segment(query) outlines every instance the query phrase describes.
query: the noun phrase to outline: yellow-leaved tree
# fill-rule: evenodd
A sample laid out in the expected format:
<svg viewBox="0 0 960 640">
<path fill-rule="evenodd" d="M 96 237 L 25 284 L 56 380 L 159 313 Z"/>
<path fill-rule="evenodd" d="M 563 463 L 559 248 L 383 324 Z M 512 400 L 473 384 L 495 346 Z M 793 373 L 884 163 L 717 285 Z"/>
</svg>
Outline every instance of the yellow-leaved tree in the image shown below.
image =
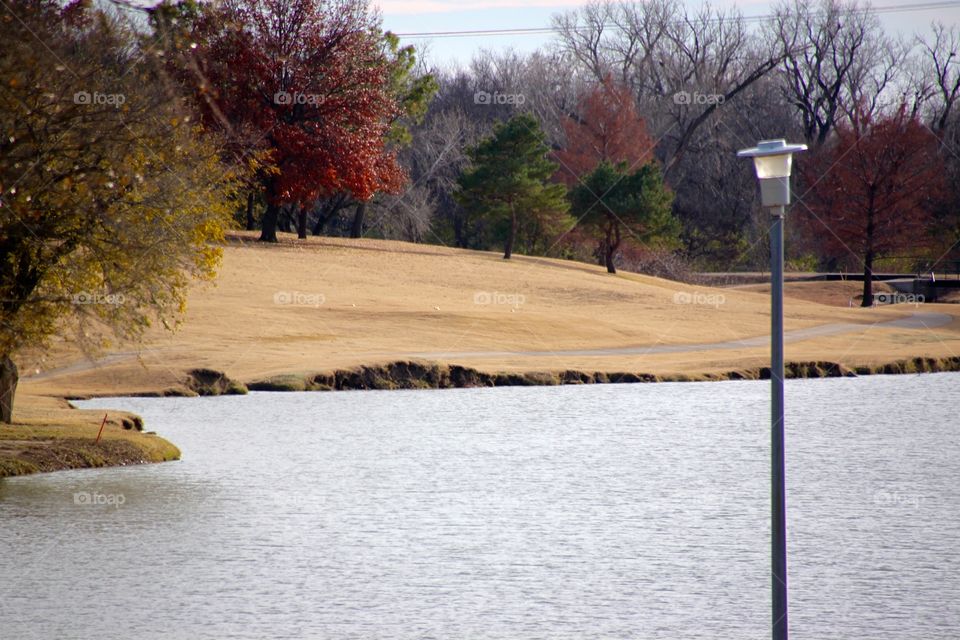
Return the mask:
<svg viewBox="0 0 960 640">
<path fill-rule="evenodd" d="M 136 341 L 155 320 L 173 328 L 184 310 L 186 288 L 191 278 L 213 278 L 220 258 L 219 242 L 237 207 L 242 170 L 223 163 L 220 146 L 192 120 L 174 86 L 165 80 L 158 57 L 131 28 L 115 16 L 92 10 L 82 1 L 66 6 L 47 0 L 11 0 L 0 6 L 0 181 L 0 421 L 11 422 L 18 374 L 12 357 L 24 349 L 42 348 L 53 335 L 71 335 L 84 350 L 95 353 L 112 336 Z"/>
</svg>

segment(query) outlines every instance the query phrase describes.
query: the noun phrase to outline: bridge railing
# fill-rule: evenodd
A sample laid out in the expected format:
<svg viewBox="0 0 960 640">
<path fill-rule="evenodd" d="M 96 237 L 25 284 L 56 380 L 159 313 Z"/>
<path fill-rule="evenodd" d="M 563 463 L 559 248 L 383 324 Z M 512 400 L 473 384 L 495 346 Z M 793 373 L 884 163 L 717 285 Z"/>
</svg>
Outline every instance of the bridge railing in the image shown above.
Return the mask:
<svg viewBox="0 0 960 640">
<path fill-rule="evenodd" d="M 905 273 L 914 272 L 918 278 L 927 278 L 932 276 L 936 279 L 960 279 L 960 259 L 950 259 L 942 258 L 936 261 L 924 256 L 889 256 L 875 260 L 874 273 L 891 272 L 900 272 Z"/>
</svg>

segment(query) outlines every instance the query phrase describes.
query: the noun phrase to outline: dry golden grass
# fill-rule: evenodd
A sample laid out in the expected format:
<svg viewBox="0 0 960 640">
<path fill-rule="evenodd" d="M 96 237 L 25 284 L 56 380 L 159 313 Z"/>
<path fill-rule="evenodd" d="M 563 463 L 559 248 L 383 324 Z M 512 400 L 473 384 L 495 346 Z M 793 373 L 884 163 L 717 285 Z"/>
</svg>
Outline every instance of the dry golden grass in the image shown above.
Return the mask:
<svg viewBox="0 0 960 640">
<path fill-rule="evenodd" d="M 156 330 L 139 349 L 123 345 L 93 368 L 67 343 L 58 344 L 44 360 L 22 359 L 22 391 L 35 395 L 99 395 L 156 392 L 182 385 L 187 369 L 206 366 L 245 382 L 283 373 L 304 373 L 405 359 L 433 360 L 470 366 L 484 371 L 553 370 L 626 371 L 694 375 L 763 365 L 768 357 L 768 347 L 702 350 L 684 353 L 588 355 L 563 352 L 588 349 L 714 343 L 768 335 L 769 295 L 746 288 L 716 289 L 625 273 L 614 276 L 593 265 L 519 256 L 505 262 L 498 254 L 386 241 L 313 238 L 303 242 L 286 235 L 278 246 L 256 243 L 252 234 L 236 233 L 226 250 L 219 278 L 214 285 L 197 285 L 191 292 L 184 326 L 176 335 Z M 793 286 L 785 308 L 787 331 L 834 323 L 857 323 L 862 330 L 787 344 L 788 360 L 828 360 L 849 365 L 875 364 L 912 356 L 947 357 L 960 354 L 960 309 L 953 305 L 923 305 L 919 310 L 950 314 L 954 321 L 932 330 L 877 328 L 871 325 L 910 315 L 918 310 L 902 305 L 872 309 L 829 306 L 805 300 L 817 286 Z M 279 304 L 274 301 L 286 295 L 306 304 Z M 495 303 L 482 305 L 487 294 Z"/>
</svg>

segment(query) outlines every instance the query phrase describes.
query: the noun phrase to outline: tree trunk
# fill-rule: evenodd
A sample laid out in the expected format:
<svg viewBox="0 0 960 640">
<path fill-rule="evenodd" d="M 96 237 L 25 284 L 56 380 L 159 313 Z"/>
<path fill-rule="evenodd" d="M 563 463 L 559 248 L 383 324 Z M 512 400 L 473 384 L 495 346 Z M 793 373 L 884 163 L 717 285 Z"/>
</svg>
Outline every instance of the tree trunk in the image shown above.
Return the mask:
<svg viewBox="0 0 960 640">
<path fill-rule="evenodd" d="M 616 274 L 616 269 L 614 263 L 613 258 L 615 251 L 614 247 L 608 244 L 606 248 L 605 263 L 606 268 L 608 273 L 612 274 Z"/>
<path fill-rule="evenodd" d="M 307 217 L 308 211 L 306 206 L 301 206 L 298 213 L 298 219 L 297 223 L 298 237 L 300 239 L 307 239 Z"/>
<path fill-rule="evenodd" d="M 874 257 L 872 249 L 868 249 L 864 263 L 864 279 L 862 307 L 871 307 L 873 304 L 873 267 Z"/>
<path fill-rule="evenodd" d="M 260 241 L 276 243 L 278 241 L 276 236 L 279 206 L 269 201 L 262 220 L 262 228 L 261 235 L 259 239 Z"/>
<path fill-rule="evenodd" d="M 254 200 L 254 192 L 249 192 L 247 197 L 246 214 L 246 230 L 251 231 L 255 229 L 255 219 L 253 214 Z"/>
<path fill-rule="evenodd" d="M 279 230 L 286 233 L 291 233 L 291 222 L 293 205 L 282 207 L 279 213 L 278 224 Z"/>
<path fill-rule="evenodd" d="M 365 202 L 361 202 L 357 204 L 351 230 L 350 238 L 361 238 L 363 233 L 363 224 L 367 203 Z"/>
<path fill-rule="evenodd" d="M 873 266 L 875 257 L 874 252 L 874 236 L 875 228 L 873 210 L 873 196 L 871 193 L 870 200 L 870 207 L 867 213 L 867 219 L 866 242 L 867 248 L 864 261 L 864 275 L 863 298 L 861 304 L 862 307 L 873 307 Z"/>
<path fill-rule="evenodd" d="M 511 208 L 511 223 L 510 230 L 507 237 L 505 246 L 504 259 L 506 260 L 511 258 L 516 235 L 517 225 L 517 219 L 515 211 Z"/>
<path fill-rule="evenodd" d="M 312 228 L 312 235 L 317 236 L 321 235 L 328 218 L 326 211 L 326 206 L 324 206 L 318 214 L 318 216 Z"/>
<path fill-rule="evenodd" d="M 616 220 L 611 220 L 606 230 L 606 234 L 604 250 L 604 263 L 609 274 L 616 274 L 616 270 L 614 262 L 614 256 L 620 244 L 621 240 L 619 225 Z"/>
<path fill-rule="evenodd" d="M 16 365 L 8 355 L 4 355 L 0 357 L 0 422 L 9 424 L 12 423 L 13 409 L 14 399 L 19 377 Z"/>
</svg>

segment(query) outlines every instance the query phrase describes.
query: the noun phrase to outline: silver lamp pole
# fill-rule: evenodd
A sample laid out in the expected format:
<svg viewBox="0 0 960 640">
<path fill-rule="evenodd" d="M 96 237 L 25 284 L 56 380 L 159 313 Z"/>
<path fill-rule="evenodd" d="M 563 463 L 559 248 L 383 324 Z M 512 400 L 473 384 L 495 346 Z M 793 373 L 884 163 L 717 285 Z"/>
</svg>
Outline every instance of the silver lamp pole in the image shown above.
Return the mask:
<svg viewBox="0 0 960 640">
<path fill-rule="evenodd" d="M 771 378 L 772 387 L 771 438 L 772 484 L 771 488 L 772 580 L 772 640 L 788 640 L 788 605 L 787 582 L 784 432 L 784 382 L 783 323 L 783 229 L 785 210 L 790 201 L 790 179 L 793 153 L 808 149 L 804 144 L 787 144 L 784 139 L 760 141 L 757 147 L 738 151 L 738 157 L 753 157 L 757 177 L 760 184 L 762 205 L 770 210 L 772 218 L 771 237 Z"/>
</svg>

